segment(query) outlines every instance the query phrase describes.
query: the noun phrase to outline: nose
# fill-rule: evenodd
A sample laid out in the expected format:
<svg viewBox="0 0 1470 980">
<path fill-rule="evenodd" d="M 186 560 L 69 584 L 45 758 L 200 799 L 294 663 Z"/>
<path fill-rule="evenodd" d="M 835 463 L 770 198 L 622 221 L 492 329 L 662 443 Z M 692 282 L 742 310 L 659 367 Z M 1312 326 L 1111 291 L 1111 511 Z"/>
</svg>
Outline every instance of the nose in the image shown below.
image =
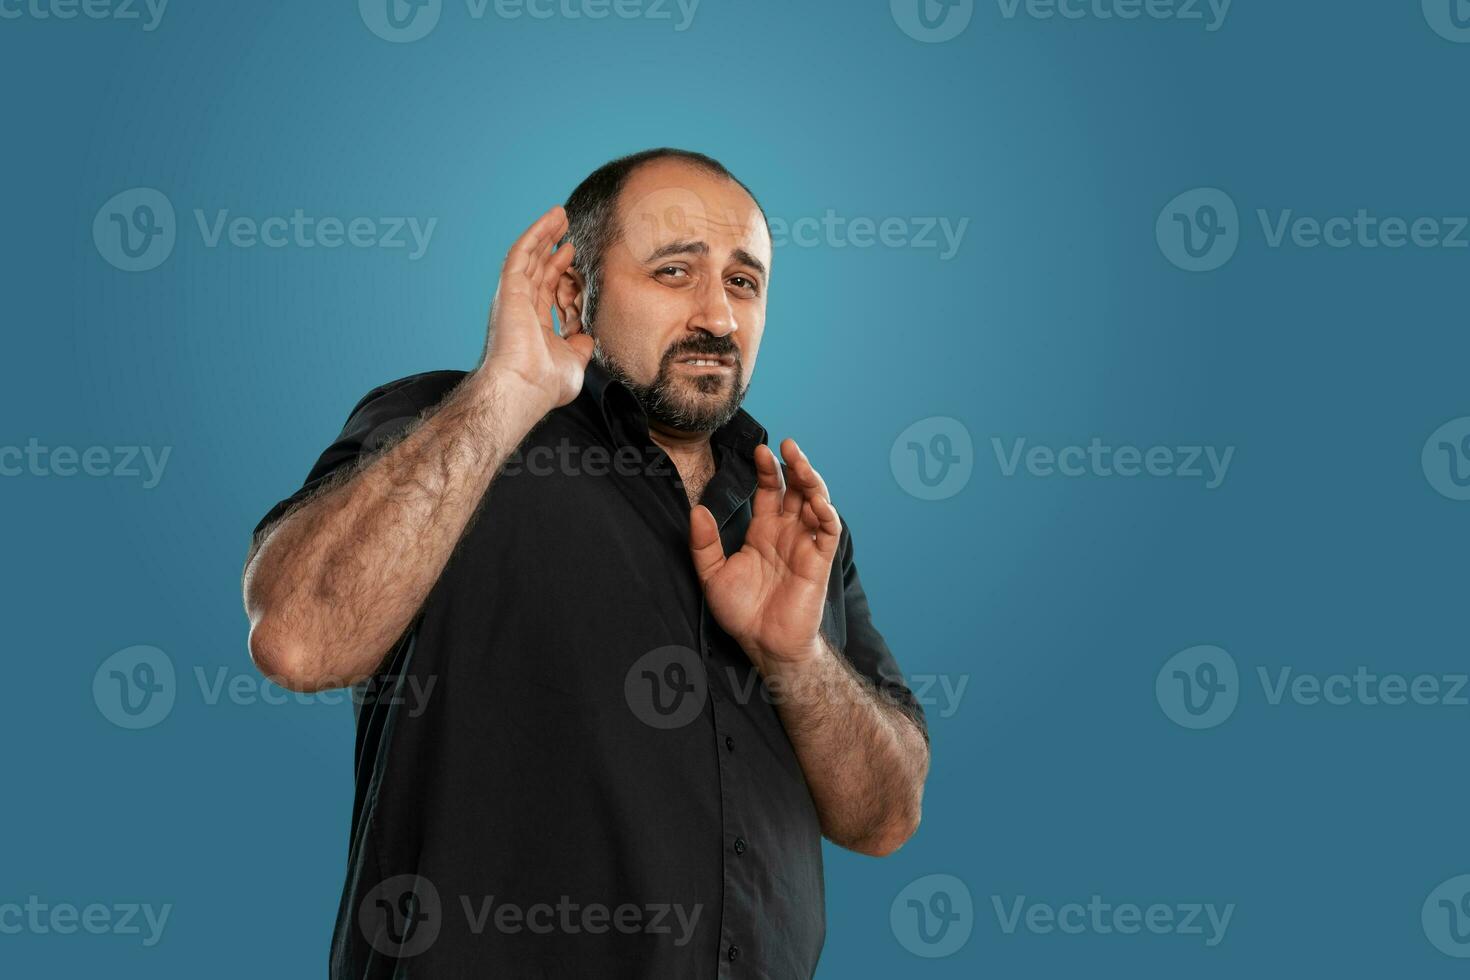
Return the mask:
<svg viewBox="0 0 1470 980">
<path fill-rule="evenodd" d="M 738 328 L 726 289 L 723 281 L 717 277 L 709 277 L 699 287 L 697 293 L 697 306 L 688 323 L 689 329 L 698 329 L 717 337 L 724 337 L 733 332 Z"/>
</svg>

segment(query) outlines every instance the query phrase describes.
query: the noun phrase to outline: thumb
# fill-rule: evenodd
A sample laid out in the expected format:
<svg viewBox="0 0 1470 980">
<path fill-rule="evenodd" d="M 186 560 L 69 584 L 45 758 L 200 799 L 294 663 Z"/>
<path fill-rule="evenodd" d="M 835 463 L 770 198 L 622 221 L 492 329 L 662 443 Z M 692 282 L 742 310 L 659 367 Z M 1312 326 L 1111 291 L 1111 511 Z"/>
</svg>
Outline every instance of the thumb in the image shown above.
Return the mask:
<svg viewBox="0 0 1470 980">
<path fill-rule="evenodd" d="M 594 352 L 596 343 L 594 339 L 585 333 L 578 332 L 564 338 L 567 346 L 571 348 L 584 368 L 589 362 Z"/>
<path fill-rule="evenodd" d="M 702 584 L 720 569 L 726 560 L 719 534 L 717 523 L 708 508 L 703 505 L 696 505 L 690 511 L 690 545 L 693 562 L 698 578 Z"/>
</svg>

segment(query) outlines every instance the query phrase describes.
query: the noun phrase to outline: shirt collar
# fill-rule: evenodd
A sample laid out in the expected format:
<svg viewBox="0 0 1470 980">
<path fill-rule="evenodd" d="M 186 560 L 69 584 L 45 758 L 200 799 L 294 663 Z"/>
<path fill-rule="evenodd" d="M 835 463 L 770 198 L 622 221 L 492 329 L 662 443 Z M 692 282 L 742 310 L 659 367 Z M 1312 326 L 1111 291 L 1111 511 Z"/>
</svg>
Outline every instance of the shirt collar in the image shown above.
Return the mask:
<svg viewBox="0 0 1470 980">
<path fill-rule="evenodd" d="M 647 416 L 629 389 L 620 381 L 613 377 L 595 357 L 586 367 L 582 392 L 578 397 L 589 399 L 597 408 L 615 444 L 642 445 L 649 441 Z M 727 445 L 744 458 L 752 458 L 756 445 L 768 443 L 768 431 L 741 407 L 730 420 L 711 434 L 711 445 Z"/>
</svg>

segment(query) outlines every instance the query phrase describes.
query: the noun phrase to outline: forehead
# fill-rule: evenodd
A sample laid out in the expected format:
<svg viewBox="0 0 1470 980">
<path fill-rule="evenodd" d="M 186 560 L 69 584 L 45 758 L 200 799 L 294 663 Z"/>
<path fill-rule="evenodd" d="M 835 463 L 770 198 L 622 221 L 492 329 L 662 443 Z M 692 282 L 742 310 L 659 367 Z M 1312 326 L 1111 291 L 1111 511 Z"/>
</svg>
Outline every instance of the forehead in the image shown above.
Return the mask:
<svg viewBox="0 0 1470 980">
<path fill-rule="evenodd" d="M 641 262 L 659 246 L 679 240 L 702 241 L 708 244 L 715 260 L 736 249 L 743 249 L 770 266 L 771 244 L 763 216 L 752 197 L 735 181 L 681 161 L 665 159 L 646 164 L 634 171 L 621 191 L 617 208 L 621 241 L 635 260 Z"/>
</svg>

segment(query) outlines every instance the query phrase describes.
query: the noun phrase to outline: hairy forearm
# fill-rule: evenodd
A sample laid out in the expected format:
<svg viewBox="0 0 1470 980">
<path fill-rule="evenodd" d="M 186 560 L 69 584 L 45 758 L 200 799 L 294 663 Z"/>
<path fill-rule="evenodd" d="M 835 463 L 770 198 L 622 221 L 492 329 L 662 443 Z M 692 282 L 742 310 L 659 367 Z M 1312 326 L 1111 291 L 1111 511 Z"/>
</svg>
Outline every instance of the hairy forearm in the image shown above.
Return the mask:
<svg viewBox="0 0 1470 980">
<path fill-rule="evenodd" d="M 805 775 L 821 820 L 823 833 L 836 844 L 878 857 L 893 852 L 910 837 L 919 824 L 923 786 L 929 763 L 929 746 L 915 723 L 856 672 L 824 638 L 819 640 L 820 651 L 796 664 L 773 668 L 765 678 Z"/>
<path fill-rule="evenodd" d="M 431 416 L 416 425 L 396 444 L 359 464 L 273 525 L 247 562 L 243 583 L 246 609 L 251 621 L 250 649 L 261 670 L 293 690 L 315 690 L 349 684 L 372 674 L 409 624 L 443 570 L 500 465 L 542 416 L 542 401 L 502 374 L 481 369 L 468 375 Z"/>
</svg>

